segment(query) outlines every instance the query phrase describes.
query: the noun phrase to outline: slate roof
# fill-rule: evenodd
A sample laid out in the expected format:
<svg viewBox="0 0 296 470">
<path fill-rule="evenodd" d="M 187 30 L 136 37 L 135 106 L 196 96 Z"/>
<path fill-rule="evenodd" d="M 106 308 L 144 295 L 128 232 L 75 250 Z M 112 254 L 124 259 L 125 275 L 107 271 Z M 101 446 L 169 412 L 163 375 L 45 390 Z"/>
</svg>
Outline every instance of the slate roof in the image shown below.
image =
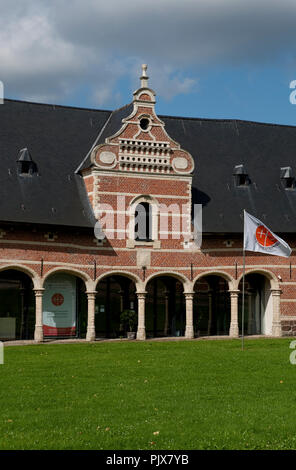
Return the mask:
<svg viewBox="0 0 296 470">
<path fill-rule="evenodd" d="M 79 171 L 89 166 L 90 149 L 120 129 L 122 119 L 131 113 L 132 103 L 113 112 L 107 111 L 48 105 L 6 100 L 0 108 L 0 221 L 23 222 L 86 227 L 93 227 L 94 218 Z M 193 203 L 203 203 L 203 231 L 209 233 L 241 233 L 243 229 L 242 212 L 244 208 L 271 228 L 274 232 L 281 233 L 296 232 L 296 190 L 284 189 L 281 183 L 280 168 L 290 166 L 296 177 L 295 153 L 296 149 L 296 127 L 236 120 L 224 120 L 159 116 L 165 123 L 168 134 L 193 156 L 195 163 L 193 182 Z M 39 173 L 31 177 L 18 175 L 16 162 L 19 151 L 27 147 Z M 234 167 L 242 164 L 250 177 L 251 184 L 245 187 L 236 187 L 234 183 Z"/>
<path fill-rule="evenodd" d="M 99 132 L 111 113 L 106 111 L 40 104 L 5 99 L 4 104 L 0 106 L 0 221 L 26 223 L 49 224 L 82 227 L 91 227 L 94 223 L 94 217 L 88 199 L 81 176 L 75 173 L 76 168 L 82 161 Z M 19 157 L 19 151 L 26 147 L 37 167 L 37 172 L 33 176 L 19 175 L 16 163 Z"/>
<path fill-rule="evenodd" d="M 190 152 L 195 161 L 195 170 L 193 180 L 193 203 L 203 203 L 203 232 L 224 233 L 243 232 L 242 210 L 245 209 L 264 223 L 274 232 L 280 233 L 291 232 L 296 232 L 296 190 L 285 190 L 280 179 L 281 167 L 291 166 L 296 177 L 296 127 L 292 126 L 260 123 L 236 120 L 193 119 L 165 117 L 160 117 L 166 124 L 166 131 L 186 150 Z M 251 182 L 247 187 L 236 187 L 234 183 L 234 166 L 244 164 Z"/>
</svg>

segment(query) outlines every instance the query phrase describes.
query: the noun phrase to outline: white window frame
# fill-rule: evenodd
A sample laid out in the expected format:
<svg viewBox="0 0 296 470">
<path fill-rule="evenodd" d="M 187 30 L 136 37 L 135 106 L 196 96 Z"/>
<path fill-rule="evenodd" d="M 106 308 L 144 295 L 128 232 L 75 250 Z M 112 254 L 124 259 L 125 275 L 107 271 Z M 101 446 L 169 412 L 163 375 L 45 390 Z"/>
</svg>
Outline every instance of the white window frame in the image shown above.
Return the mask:
<svg viewBox="0 0 296 470">
<path fill-rule="evenodd" d="M 136 246 L 150 246 L 154 248 L 160 248 L 161 243 L 159 237 L 159 205 L 157 200 L 153 197 L 149 195 L 140 195 L 133 199 L 130 204 L 129 211 L 129 220 L 128 233 L 127 248 L 133 248 Z M 152 240 L 150 241 L 137 241 L 135 238 L 135 215 L 136 207 L 142 203 L 147 203 L 151 205 L 152 211 L 152 221 L 151 219 L 152 226 L 151 230 Z"/>
</svg>

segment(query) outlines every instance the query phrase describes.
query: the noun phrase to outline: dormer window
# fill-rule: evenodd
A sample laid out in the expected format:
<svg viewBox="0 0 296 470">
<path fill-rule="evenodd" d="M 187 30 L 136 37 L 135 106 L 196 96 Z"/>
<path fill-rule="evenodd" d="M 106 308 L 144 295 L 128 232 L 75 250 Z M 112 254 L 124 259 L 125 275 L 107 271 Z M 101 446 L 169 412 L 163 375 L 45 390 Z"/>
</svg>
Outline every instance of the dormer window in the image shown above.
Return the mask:
<svg viewBox="0 0 296 470">
<path fill-rule="evenodd" d="M 237 187 L 245 187 L 249 185 L 250 183 L 250 179 L 246 170 L 243 164 L 242 164 L 234 167 L 233 174 L 236 188 Z"/>
<path fill-rule="evenodd" d="M 21 176 L 31 176 L 36 173 L 37 173 L 37 167 L 30 154 L 27 148 L 23 148 L 25 149 L 20 150 L 19 155 L 17 162 L 18 174 Z"/>
<path fill-rule="evenodd" d="M 295 178 L 293 175 L 292 168 L 290 167 L 282 167 L 281 169 L 280 176 L 283 187 L 288 190 L 289 189 L 295 189 L 296 185 L 295 182 Z"/>
</svg>

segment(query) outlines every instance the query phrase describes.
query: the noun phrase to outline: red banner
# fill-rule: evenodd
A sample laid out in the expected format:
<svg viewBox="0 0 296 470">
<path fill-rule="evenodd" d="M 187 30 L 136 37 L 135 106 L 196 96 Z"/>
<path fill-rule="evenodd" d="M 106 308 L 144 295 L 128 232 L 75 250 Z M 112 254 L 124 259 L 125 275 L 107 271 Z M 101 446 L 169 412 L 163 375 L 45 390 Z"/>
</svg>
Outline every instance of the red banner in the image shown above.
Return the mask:
<svg viewBox="0 0 296 470">
<path fill-rule="evenodd" d="M 52 327 L 45 325 L 43 325 L 43 330 L 44 336 L 75 336 L 76 334 L 76 327 L 58 328 Z"/>
</svg>

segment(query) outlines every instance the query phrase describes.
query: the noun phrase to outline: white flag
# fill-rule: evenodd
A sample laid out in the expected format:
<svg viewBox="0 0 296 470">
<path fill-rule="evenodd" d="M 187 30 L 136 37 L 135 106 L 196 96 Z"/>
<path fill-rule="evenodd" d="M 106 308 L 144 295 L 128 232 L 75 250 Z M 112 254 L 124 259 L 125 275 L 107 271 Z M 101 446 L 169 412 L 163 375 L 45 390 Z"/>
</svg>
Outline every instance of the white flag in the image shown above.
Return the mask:
<svg viewBox="0 0 296 470">
<path fill-rule="evenodd" d="M 253 216 L 249 214 L 244 210 L 244 239 L 243 246 L 244 250 L 259 252 L 262 252 L 266 254 L 281 256 L 285 257 L 289 257 L 292 251 L 288 244 L 283 240 L 272 232 L 259 220 Z"/>
</svg>

